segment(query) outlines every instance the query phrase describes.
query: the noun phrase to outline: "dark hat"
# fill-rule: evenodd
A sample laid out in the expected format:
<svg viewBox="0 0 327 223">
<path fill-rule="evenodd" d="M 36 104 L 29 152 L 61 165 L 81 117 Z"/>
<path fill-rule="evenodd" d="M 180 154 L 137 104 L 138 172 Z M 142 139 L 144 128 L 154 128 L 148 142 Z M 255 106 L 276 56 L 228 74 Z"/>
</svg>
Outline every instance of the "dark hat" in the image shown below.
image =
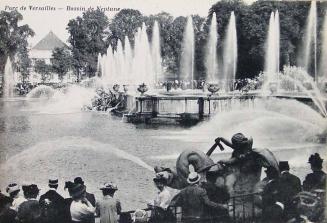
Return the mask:
<svg viewBox="0 0 327 223">
<path fill-rule="evenodd" d="M 84 185 L 84 182 L 82 178 L 80 177 L 76 177 L 74 180 L 74 181 L 75 184 L 79 184 Z"/>
<path fill-rule="evenodd" d="M 313 164 L 321 165 L 323 163 L 323 159 L 320 157 L 319 153 L 314 153 L 316 154 L 312 154 L 309 158 L 308 163 Z"/>
<path fill-rule="evenodd" d="M 58 179 L 56 179 L 52 178 L 51 180 L 50 178 L 48 184 L 52 186 L 57 186 L 58 184 Z"/>
<path fill-rule="evenodd" d="M 289 170 L 290 169 L 288 161 L 280 161 L 279 163 L 279 167 L 280 171 Z"/>
<path fill-rule="evenodd" d="M 37 194 L 40 190 L 37 185 L 33 184 L 29 185 L 23 185 L 22 188 L 23 192 L 24 190 L 24 195 L 25 193 L 28 194 Z"/>
<path fill-rule="evenodd" d="M 77 198 L 83 194 L 86 190 L 86 187 L 84 185 L 80 184 L 75 184 L 74 186 L 69 189 L 70 196 L 73 198 Z"/>
<path fill-rule="evenodd" d="M 157 176 L 153 178 L 154 183 L 161 183 L 166 184 L 167 182 L 168 181 L 164 178 L 159 176 Z"/>
</svg>

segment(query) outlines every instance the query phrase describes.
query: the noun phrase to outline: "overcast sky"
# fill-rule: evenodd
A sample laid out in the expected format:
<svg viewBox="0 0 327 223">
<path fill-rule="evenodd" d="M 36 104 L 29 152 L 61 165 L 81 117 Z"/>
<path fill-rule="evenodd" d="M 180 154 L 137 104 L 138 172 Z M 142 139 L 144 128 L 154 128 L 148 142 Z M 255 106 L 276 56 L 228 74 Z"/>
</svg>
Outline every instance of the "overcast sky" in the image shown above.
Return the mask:
<svg viewBox="0 0 327 223">
<path fill-rule="evenodd" d="M 29 40 L 30 44 L 34 45 L 41 39 L 51 30 L 60 38 L 64 41 L 67 41 L 68 35 L 66 28 L 68 22 L 71 18 L 75 18 L 83 13 L 80 11 L 67 11 L 67 6 L 76 7 L 96 7 L 98 6 L 116 8 L 131 8 L 139 10 L 143 14 L 147 15 L 154 14 L 164 11 L 169 13 L 176 17 L 181 15 L 186 16 L 192 14 L 198 14 L 202 16 L 207 16 L 209 8 L 218 0 L 0 0 L 0 10 L 12 10 L 12 7 L 18 7 L 18 9 L 24 18 L 23 24 L 27 24 L 35 31 L 35 37 Z M 58 10 L 50 11 L 30 10 L 30 6 L 40 7 L 49 6 L 54 7 Z M 113 17 L 116 12 L 106 12 L 106 14 L 109 18 Z M 26 7 L 26 10 L 21 10 L 22 5 Z M 254 0 L 246 0 L 247 3 L 250 3 Z M 63 8 L 60 10 L 57 8 Z"/>
</svg>

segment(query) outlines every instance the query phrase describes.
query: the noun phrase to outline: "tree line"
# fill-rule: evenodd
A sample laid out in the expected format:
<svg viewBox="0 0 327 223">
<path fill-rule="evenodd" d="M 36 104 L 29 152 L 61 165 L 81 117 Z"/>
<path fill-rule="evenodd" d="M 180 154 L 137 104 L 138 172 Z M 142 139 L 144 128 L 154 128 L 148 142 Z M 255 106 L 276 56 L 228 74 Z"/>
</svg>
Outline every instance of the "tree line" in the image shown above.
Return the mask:
<svg viewBox="0 0 327 223">
<path fill-rule="evenodd" d="M 197 80 L 206 77 L 206 70 L 204 65 L 205 47 L 208 37 L 209 29 L 213 12 L 217 14 L 218 34 L 218 44 L 217 49 L 218 57 L 222 54 L 225 32 L 231 12 L 234 11 L 236 18 L 236 22 L 238 42 L 237 78 L 253 77 L 259 74 L 263 69 L 264 65 L 265 45 L 270 15 L 272 11 L 278 10 L 280 15 L 280 28 L 281 32 L 280 45 L 280 65 L 296 65 L 301 45 L 304 39 L 306 23 L 310 7 L 310 1 L 257 1 L 250 5 L 245 4 L 242 0 L 222 0 L 213 5 L 209 10 L 207 18 L 192 14 L 195 38 L 195 76 Z M 85 77 L 92 77 L 96 75 L 98 54 L 105 54 L 109 44 L 115 49 L 118 41 L 121 40 L 124 46 L 125 35 L 134 46 L 134 36 L 138 28 L 145 22 L 150 42 L 154 21 L 158 21 L 160 30 L 161 42 L 161 54 L 166 74 L 178 78 L 184 28 L 187 20 L 185 16 L 174 17 L 165 11 L 154 15 L 144 16 L 140 11 L 132 9 L 123 9 L 110 19 L 102 12 L 98 10 L 84 12 L 82 16 L 70 20 L 66 28 L 69 34 L 69 49 L 55 49 L 52 58 L 53 63 L 52 68 L 62 79 L 69 69 L 73 70 L 79 80 Z M 27 54 L 27 39 L 35 34 L 27 25 L 18 27 L 17 22 L 23 18 L 18 12 L 0 12 L 0 72 L 3 72 L 5 61 L 8 55 L 12 57 L 17 54 L 16 66 L 21 67 L 22 75 L 28 77 L 28 69 L 24 69 L 30 65 Z M 320 58 L 323 20 L 326 15 L 327 2 L 317 2 L 318 58 Z M 7 23 L 11 20 L 13 24 Z M 13 31 L 9 27 L 14 27 Z"/>
</svg>

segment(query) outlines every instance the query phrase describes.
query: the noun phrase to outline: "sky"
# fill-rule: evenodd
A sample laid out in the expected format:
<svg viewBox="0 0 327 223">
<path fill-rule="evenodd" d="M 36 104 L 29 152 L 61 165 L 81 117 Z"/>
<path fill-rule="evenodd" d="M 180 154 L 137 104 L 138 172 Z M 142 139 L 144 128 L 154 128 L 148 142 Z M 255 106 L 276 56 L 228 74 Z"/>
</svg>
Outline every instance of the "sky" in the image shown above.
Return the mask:
<svg viewBox="0 0 327 223">
<path fill-rule="evenodd" d="M 21 24 L 27 24 L 35 31 L 35 36 L 29 40 L 30 47 L 34 45 L 46 35 L 49 31 L 53 31 L 57 36 L 65 42 L 67 41 L 68 35 L 66 28 L 69 20 L 83 14 L 83 11 L 73 11 L 67 10 L 67 7 L 95 7 L 99 6 L 105 8 L 109 7 L 112 8 L 118 8 L 122 9 L 127 8 L 137 9 L 144 15 L 156 14 L 164 11 L 169 13 L 175 17 L 180 16 L 186 16 L 192 14 L 198 14 L 201 16 L 207 16 L 209 8 L 218 0 L 0 0 L 0 10 L 5 10 L 7 11 L 17 9 L 22 14 L 24 18 Z M 29 7 L 45 7 L 47 6 L 55 8 L 57 10 L 45 10 L 32 9 Z M 105 14 L 111 19 L 117 12 L 112 11 Z M 247 3 L 251 3 L 254 0 L 246 0 Z"/>
</svg>

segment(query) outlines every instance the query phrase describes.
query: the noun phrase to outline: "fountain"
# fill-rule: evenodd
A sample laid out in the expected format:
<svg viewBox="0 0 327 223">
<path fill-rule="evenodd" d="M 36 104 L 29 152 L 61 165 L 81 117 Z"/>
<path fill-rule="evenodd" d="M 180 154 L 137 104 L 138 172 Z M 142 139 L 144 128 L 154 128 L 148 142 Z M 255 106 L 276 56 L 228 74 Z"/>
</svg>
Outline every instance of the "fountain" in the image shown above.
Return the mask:
<svg viewBox="0 0 327 223">
<path fill-rule="evenodd" d="M 191 82 L 191 87 L 193 90 L 194 74 L 194 31 L 192 18 L 190 15 L 187 19 L 187 23 L 184 31 L 184 35 L 182 45 L 181 63 L 180 66 L 180 79 L 186 81 Z"/>
<path fill-rule="evenodd" d="M 126 76 L 126 83 L 124 84 L 132 84 L 131 77 L 132 70 L 131 66 L 132 66 L 133 53 L 129 39 L 126 35 L 125 37 L 124 44 L 124 56 Z"/>
<path fill-rule="evenodd" d="M 304 39 L 303 40 L 302 50 L 300 54 L 298 56 L 298 65 L 302 67 L 309 73 L 310 73 L 310 68 L 312 65 L 312 61 L 313 63 L 314 69 L 314 77 L 316 82 L 318 81 L 317 78 L 317 10 L 316 1 L 314 0 L 311 3 L 309 14 L 306 26 Z M 312 58 L 312 53 L 314 54 L 313 58 Z"/>
<path fill-rule="evenodd" d="M 234 90 L 233 84 L 236 77 L 237 65 L 237 39 L 236 24 L 234 12 L 231 12 L 229 23 L 227 27 L 227 31 L 226 36 L 224 43 L 224 53 L 223 68 L 224 74 L 225 88 L 226 92 L 231 91 L 229 90 Z"/>
<path fill-rule="evenodd" d="M 155 83 L 158 83 L 158 80 L 162 79 L 162 60 L 161 56 L 160 39 L 159 25 L 157 21 L 155 21 L 154 24 L 152 34 L 152 42 L 151 47 L 153 64 L 154 68 L 153 67 L 155 78 L 154 76 Z"/>
<path fill-rule="evenodd" d="M 216 13 L 213 13 L 212 15 L 210 28 L 209 33 L 209 38 L 207 43 L 206 50 L 205 64 L 207 73 L 207 77 L 206 79 L 208 83 L 214 82 L 216 83 L 222 79 L 218 77 L 218 68 L 217 47 L 218 39 L 217 26 L 217 22 Z"/>
<path fill-rule="evenodd" d="M 269 89 L 271 90 L 276 84 L 278 85 L 279 61 L 280 42 L 279 15 L 278 11 L 274 12 L 272 12 L 270 17 L 269 24 L 268 35 L 266 45 L 265 66 L 265 82 L 262 90 L 264 93 Z M 277 91 L 278 87 L 277 85 L 277 87 L 276 91 Z"/>
<path fill-rule="evenodd" d="M 15 85 L 14 74 L 12 66 L 12 63 L 9 57 L 8 58 L 5 67 L 5 69 L 3 79 L 3 85 L 2 83 L 3 89 L 3 98 L 10 98 L 14 96 L 14 91 Z"/>
</svg>

